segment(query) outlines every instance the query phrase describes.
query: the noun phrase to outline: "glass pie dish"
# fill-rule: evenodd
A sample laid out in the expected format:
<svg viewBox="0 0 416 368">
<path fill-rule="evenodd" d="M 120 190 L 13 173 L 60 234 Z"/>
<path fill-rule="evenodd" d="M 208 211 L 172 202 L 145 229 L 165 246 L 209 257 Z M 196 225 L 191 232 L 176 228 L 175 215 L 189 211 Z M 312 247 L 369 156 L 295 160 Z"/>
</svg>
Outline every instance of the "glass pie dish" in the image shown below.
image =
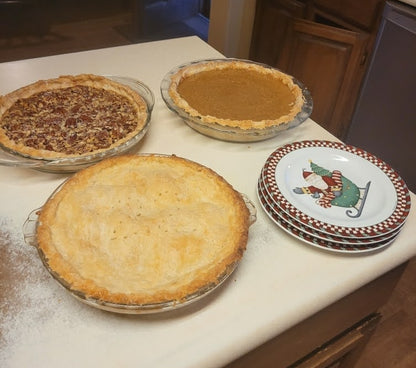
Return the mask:
<svg viewBox="0 0 416 368">
<path fill-rule="evenodd" d="M 58 283 L 68 292 L 74 297 L 85 304 L 98 309 L 121 314 L 148 314 L 171 311 L 188 305 L 197 301 L 211 293 L 227 280 L 239 264 L 239 261 L 230 264 L 222 274 L 218 276 L 217 282 L 209 284 L 186 296 L 180 300 L 169 300 L 159 303 L 137 304 L 126 304 L 109 302 L 86 296 L 84 293 L 73 289 L 70 284 L 51 268 L 45 255 L 38 245 L 37 238 L 37 229 L 39 217 L 42 208 L 38 208 L 29 214 L 23 226 L 23 232 L 25 243 L 36 248 L 40 258 L 45 268 Z M 251 225 L 257 220 L 257 213 L 254 204 L 243 194 L 241 194 L 249 211 L 249 224 Z M 64 182 L 52 193 L 51 197 L 63 186 Z"/>
<path fill-rule="evenodd" d="M 291 79 L 294 84 L 300 88 L 302 95 L 303 103 L 299 111 L 294 118 L 290 121 L 262 128 L 254 128 L 244 129 L 237 126 L 229 126 L 213 122 L 211 123 L 203 122 L 200 117 L 192 115 L 176 104 L 169 92 L 172 82 L 172 77 L 183 69 L 192 66 L 197 66 L 213 62 L 229 63 L 238 62 L 242 62 L 265 68 L 269 70 L 278 70 L 268 65 L 251 61 L 232 58 L 224 59 L 209 59 L 199 60 L 182 64 L 169 71 L 164 77 L 160 86 L 161 95 L 168 108 L 182 118 L 187 125 L 202 134 L 216 139 L 233 142 L 253 142 L 265 140 L 274 137 L 283 131 L 296 127 L 308 119 L 313 109 L 313 102 L 312 97 L 308 89 L 299 81 L 292 76 L 284 75 Z"/>
<path fill-rule="evenodd" d="M 104 76 L 107 78 L 129 87 L 140 95 L 145 101 L 147 108 L 147 117 L 145 123 L 140 131 L 122 144 L 104 151 L 88 155 L 84 155 L 79 157 L 57 158 L 36 158 L 16 152 L 0 144 L 0 165 L 12 167 L 18 167 L 35 169 L 40 171 L 54 173 L 68 173 L 75 172 L 100 161 L 106 158 L 122 154 L 127 153 L 134 149 L 145 135 L 149 127 L 152 112 L 154 104 L 154 95 L 148 86 L 138 80 L 132 78 L 119 76 Z"/>
</svg>

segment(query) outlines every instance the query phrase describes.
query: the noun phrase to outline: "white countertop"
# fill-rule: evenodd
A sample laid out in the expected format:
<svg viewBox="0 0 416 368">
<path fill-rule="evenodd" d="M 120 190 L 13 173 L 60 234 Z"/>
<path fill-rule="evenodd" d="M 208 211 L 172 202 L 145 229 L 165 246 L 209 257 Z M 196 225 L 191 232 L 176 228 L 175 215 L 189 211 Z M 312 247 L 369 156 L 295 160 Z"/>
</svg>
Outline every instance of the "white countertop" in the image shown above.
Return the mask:
<svg viewBox="0 0 416 368">
<path fill-rule="evenodd" d="M 280 145 L 303 139 L 336 139 L 311 120 L 270 140 L 256 143 L 228 143 L 206 137 L 192 130 L 166 107 L 159 93 L 160 81 L 170 69 L 186 61 L 222 56 L 196 37 L 177 39 L 41 58 L 0 64 L 0 93 L 4 94 L 31 82 L 64 74 L 91 73 L 129 76 L 141 80 L 153 90 L 156 100 L 150 129 L 139 148 L 139 152 L 177 154 L 212 168 L 255 203 L 258 211 L 257 222 L 251 226 L 247 250 L 239 266 L 226 283 L 201 301 L 178 310 L 161 314 L 132 316 L 114 314 L 95 309 L 77 301 L 55 282 L 43 267 L 35 249 L 23 243 L 22 225 L 30 211 L 41 206 L 52 191 L 67 176 L 0 166 L 0 247 L 0 367 L 142 367 L 219 367 L 231 361 L 412 257 L 416 254 L 416 238 L 413 230 L 416 225 L 416 211 L 414 207 L 399 237 L 392 245 L 379 252 L 357 256 L 322 251 L 295 239 L 274 225 L 260 207 L 256 194 L 256 183 L 261 169 L 268 156 Z M 5 283 L 4 273 L 12 273 L 12 282 Z M 416 203 L 415 195 L 411 194 L 412 202 Z"/>
</svg>

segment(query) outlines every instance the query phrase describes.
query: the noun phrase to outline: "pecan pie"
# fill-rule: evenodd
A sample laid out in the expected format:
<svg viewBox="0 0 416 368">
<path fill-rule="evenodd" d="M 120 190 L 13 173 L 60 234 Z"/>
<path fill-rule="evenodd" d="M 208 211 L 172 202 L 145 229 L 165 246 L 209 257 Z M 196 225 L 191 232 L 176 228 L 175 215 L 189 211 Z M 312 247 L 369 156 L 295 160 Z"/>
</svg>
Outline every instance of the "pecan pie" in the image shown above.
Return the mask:
<svg viewBox="0 0 416 368">
<path fill-rule="evenodd" d="M 180 300 L 206 286 L 218 283 L 219 277 L 241 258 L 246 247 L 249 223 L 249 211 L 241 195 L 224 179 L 209 168 L 177 156 L 145 155 L 124 155 L 104 160 L 74 175 L 49 199 L 41 211 L 39 218 L 37 233 L 38 246 L 47 261 L 49 268 L 74 291 L 104 302 L 131 304 L 159 303 L 172 300 Z"/>
<path fill-rule="evenodd" d="M 248 61 L 223 59 L 196 63 L 192 63 L 180 69 L 171 76 L 171 83 L 169 89 L 169 95 L 176 105 L 194 117 L 199 117 L 201 121 L 208 124 L 215 123 L 223 126 L 236 127 L 243 129 L 263 129 L 292 121 L 301 110 L 304 101 L 301 88 L 294 82 L 292 77 L 276 69 Z"/>
<path fill-rule="evenodd" d="M 146 102 L 140 94 L 127 86 L 104 77 L 88 74 L 83 74 L 75 76 L 62 76 L 58 78 L 46 80 L 41 80 L 0 97 L 0 144 L 10 150 L 29 157 L 49 159 L 84 156 L 102 152 L 118 146 L 130 139 L 143 129 L 148 119 L 148 110 Z"/>
</svg>

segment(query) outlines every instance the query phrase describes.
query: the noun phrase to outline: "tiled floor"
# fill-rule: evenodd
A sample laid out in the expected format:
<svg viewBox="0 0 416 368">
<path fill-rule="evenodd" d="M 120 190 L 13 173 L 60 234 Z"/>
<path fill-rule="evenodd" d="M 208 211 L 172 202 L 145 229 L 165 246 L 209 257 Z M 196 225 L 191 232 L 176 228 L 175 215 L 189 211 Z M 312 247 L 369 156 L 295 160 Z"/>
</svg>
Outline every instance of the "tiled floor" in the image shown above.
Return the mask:
<svg viewBox="0 0 416 368">
<path fill-rule="evenodd" d="M 26 35 L 11 37 L 4 39 L 0 39 L 0 62 L 17 60 L 73 52 L 128 44 L 132 42 L 113 28 L 108 26 L 111 22 L 114 26 L 126 24 L 126 16 L 122 14 L 106 18 L 95 19 L 93 22 L 88 20 L 75 22 L 70 24 L 63 24 L 53 25 L 50 30 L 46 35 Z"/>
<path fill-rule="evenodd" d="M 73 0 L 73 2 L 63 1 L 61 7 L 52 7 L 44 17 L 46 24 L 47 32 L 36 32 L 37 25 L 23 27 L 18 24 L 11 22 L 8 30 L 4 31 L 5 26 L 0 24 L 0 62 L 10 61 L 92 49 L 116 46 L 139 42 L 176 37 L 195 35 L 207 40 L 209 21 L 204 17 L 197 15 L 172 23 L 168 27 L 158 28 L 149 34 L 138 36 L 133 33 L 133 9 L 121 2 L 91 0 L 84 2 Z"/>
<path fill-rule="evenodd" d="M 35 27 L 31 27 L 21 30 L 19 24 L 12 23 L 8 32 L 0 33 L 0 62 L 24 59 L 85 50 L 122 45 L 132 43 L 127 37 L 118 31 L 117 27 L 127 27 L 131 22 L 131 13 L 126 9 L 120 6 L 110 8 L 104 1 L 99 13 L 88 6 L 75 5 L 71 7 L 67 5 L 61 9 L 55 8 L 50 9 L 46 17 L 48 25 L 46 26 L 47 32 L 36 32 Z"/>
</svg>

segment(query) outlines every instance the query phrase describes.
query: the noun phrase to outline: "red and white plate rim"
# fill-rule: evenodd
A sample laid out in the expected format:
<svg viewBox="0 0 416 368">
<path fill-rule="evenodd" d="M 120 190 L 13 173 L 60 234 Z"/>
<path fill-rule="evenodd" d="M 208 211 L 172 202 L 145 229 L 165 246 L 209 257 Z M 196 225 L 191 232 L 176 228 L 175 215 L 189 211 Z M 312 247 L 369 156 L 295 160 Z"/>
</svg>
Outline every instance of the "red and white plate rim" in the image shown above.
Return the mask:
<svg viewBox="0 0 416 368">
<path fill-rule="evenodd" d="M 275 150 L 267 159 L 262 169 L 260 177 L 262 178 L 265 189 L 273 201 L 279 208 L 287 213 L 301 223 L 323 233 L 342 237 L 361 238 L 367 238 L 378 237 L 384 234 L 390 233 L 400 228 L 404 223 L 410 211 L 411 202 L 410 197 L 410 193 L 405 183 L 395 170 L 384 161 L 364 150 L 353 146 L 333 141 L 311 140 L 306 140 L 287 144 Z M 385 176 L 387 181 L 390 181 L 395 190 L 396 202 L 395 208 L 390 215 L 381 221 L 373 223 L 367 226 L 346 226 L 333 223 L 329 217 L 327 221 L 316 218 L 305 213 L 303 209 L 299 208 L 288 198 L 286 198 L 281 189 L 284 183 L 278 182 L 276 178 L 276 169 L 283 158 L 287 159 L 289 155 L 296 151 L 311 147 L 319 149 L 321 148 L 333 150 L 337 153 L 347 152 L 347 153 L 362 159 L 369 165 L 375 165 Z"/>
</svg>

